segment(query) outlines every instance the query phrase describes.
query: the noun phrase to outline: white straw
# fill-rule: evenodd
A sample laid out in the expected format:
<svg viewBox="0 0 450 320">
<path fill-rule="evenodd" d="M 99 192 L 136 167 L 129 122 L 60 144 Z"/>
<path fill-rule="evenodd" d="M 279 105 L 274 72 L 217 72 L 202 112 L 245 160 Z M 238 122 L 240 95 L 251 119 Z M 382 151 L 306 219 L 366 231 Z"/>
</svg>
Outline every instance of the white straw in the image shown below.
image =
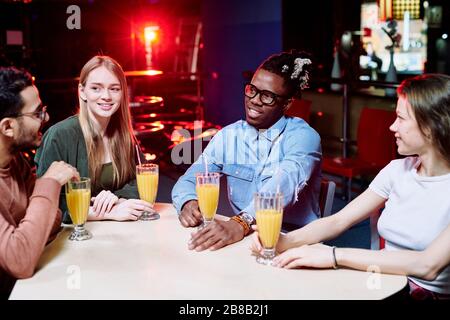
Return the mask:
<svg viewBox="0 0 450 320">
<path fill-rule="evenodd" d="M 205 172 L 206 176 L 208 173 L 208 164 L 207 157 L 204 153 L 203 157 L 204 159 Z"/>
<path fill-rule="evenodd" d="M 137 158 L 140 166 L 141 165 L 142 165 L 140 157 L 140 154 L 139 149 L 137 144 L 135 144 L 136 151 L 137 153 Z"/>
<path fill-rule="evenodd" d="M 278 166 L 275 172 L 276 189 L 277 194 L 281 193 L 280 192 L 280 171 Z"/>
</svg>

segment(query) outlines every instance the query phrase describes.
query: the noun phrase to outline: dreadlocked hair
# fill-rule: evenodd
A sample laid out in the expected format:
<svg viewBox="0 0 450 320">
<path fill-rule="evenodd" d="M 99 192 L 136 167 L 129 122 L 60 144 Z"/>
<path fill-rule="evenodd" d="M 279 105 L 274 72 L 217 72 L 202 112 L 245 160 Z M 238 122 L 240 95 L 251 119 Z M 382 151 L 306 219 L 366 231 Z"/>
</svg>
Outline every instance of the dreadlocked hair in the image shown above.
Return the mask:
<svg viewBox="0 0 450 320">
<path fill-rule="evenodd" d="M 292 97 L 300 98 L 302 90 L 308 87 L 309 84 L 310 74 L 312 67 L 312 62 L 309 54 L 302 51 L 298 51 L 294 49 L 289 52 L 284 52 L 277 54 L 275 54 L 266 59 L 260 66 L 260 68 L 280 76 L 284 79 L 285 86 L 288 90 L 288 95 Z"/>
</svg>

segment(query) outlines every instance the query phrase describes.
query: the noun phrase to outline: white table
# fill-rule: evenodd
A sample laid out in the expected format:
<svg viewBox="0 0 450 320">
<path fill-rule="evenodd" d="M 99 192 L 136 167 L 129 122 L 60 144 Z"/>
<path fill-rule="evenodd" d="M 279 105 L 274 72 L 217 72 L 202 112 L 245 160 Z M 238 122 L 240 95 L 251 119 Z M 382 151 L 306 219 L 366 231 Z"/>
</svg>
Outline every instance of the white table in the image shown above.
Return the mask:
<svg viewBox="0 0 450 320">
<path fill-rule="evenodd" d="M 380 299 L 390 296 L 403 288 L 406 284 L 406 277 L 342 269 L 336 270 L 286 270 L 258 264 L 250 251 L 250 238 L 216 251 L 197 252 L 188 250 L 187 245 L 192 229 L 183 228 L 180 224 L 174 209 L 171 204 L 157 204 L 156 208 L 160 213 L 162 219 L 155 221 L 120 222 L 88 222 L 86 226 L 93 234 L 93 239 L 76 243 L 67 239 L 71 229 L 66 227 L 59 235 L 45 250 L 35 274 L 32 278 L 18 281 L 9 299 L 187 299 L 374 299 Z"/>
</svg>

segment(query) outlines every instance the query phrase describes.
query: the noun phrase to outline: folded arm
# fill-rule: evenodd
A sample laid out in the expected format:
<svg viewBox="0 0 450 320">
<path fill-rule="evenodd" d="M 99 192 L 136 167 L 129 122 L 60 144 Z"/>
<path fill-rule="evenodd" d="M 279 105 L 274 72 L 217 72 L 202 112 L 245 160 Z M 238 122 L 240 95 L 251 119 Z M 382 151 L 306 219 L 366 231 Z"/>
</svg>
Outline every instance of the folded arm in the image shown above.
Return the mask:
<svg viewBox="0 0 450 320">
<path fill-rule="evenodd" d="M 344 266 L 355 269 L 366 270 L 370 267 L 378 267 L 381 273 L 400 274 L 412 276 L 430 281 L 434 280 L 443 269 L 450 264 L 450 250 L 447 249 L 450 242 L 450 224 L 424 251 L 403 250 L 393 251 L 388 251 L 384 250 L 380 251 L 365 250 L 361 249 L 340 248 L 336 250 L 336 256 L 338 264 Z"/>
<path fill-rule="evenodd" d="M 337 265 L 359 270 L 412 276 L 430 281 L 434 280 L 444 268 L 450 264 L 450 252 L 448 249 L 448 243 L 450 243 L 450 224 L 424 251 L 404 250 L 389 251 L 385 250 L 377 251 L 365 249 L 343 248 L 335 248 L 335 256 Z M 282 253 L 274 259 L 274 264 L 279 267 L 288 268 L 310 267 L 319 268 L 333 268 L 335 261 L 333 255 L 333 248 L 322 244 L 313 244 L 292 248 Z"/>
</svg>

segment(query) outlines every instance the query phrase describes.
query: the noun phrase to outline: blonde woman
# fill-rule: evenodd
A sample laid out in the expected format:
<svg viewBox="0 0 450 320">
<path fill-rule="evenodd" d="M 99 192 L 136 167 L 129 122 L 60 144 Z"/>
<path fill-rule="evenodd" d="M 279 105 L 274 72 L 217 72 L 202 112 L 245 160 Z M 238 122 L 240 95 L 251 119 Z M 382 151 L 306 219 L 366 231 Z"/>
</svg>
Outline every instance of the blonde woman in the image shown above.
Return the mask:
<svg viewBox="0 0 450 320">
<path fill-rule="evenodd" d="M 86 63 L 81 71 L 78 88 L 79 100 L 79 113 L 49 127 L 44 136 L 42 143 L 35 156 L 38 176 L 43 175 L 53 161 L 62 160 L 77 168 L 81 176 L 90 176 L 92 183 L 92 200 L 88 220 L 137 220 L 143 211 L 151 210 L 151 204 L 139 199 L 135 177 L 135 167 L 137 156 L 135 150 L 136 140 L 133 134 L 130 117 L 126 79 L 121 67 L 113 58 L 106 56 L 95 56 Z M 63 212 L 64 222 L 70 222 L 64 192 L 60 194 L 60 208 Z"/>
</svg>

